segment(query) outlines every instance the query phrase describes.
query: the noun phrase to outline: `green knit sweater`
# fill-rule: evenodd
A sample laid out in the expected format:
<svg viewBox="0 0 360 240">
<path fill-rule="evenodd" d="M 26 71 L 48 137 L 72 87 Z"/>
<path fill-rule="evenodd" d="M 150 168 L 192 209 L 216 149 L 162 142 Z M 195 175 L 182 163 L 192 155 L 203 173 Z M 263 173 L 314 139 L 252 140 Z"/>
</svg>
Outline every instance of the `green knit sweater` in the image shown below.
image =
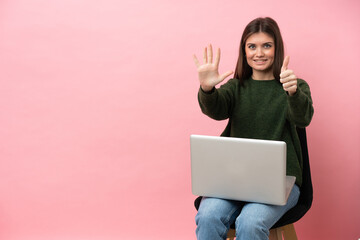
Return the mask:
<svg viewBox="0 0 360 240">
<path fill-rule="evenodd" d="M 198 95 L 199 104 L 203 113 L 214 119 L 219 120 L 229 119 L 229 123 L 221 136 L 285 141 L 287 145 L 287 175 L 295 176 L 297 185 L 301 186 L 302 180 L 302 159 L 300 143 L 295 127 L 305 127 L 309 125 L 314 112 L 312 102 L 309 86 L 304 80 L 298 79 L 298 86 L 297 91 L 293 96 L 289 96 L 283 89 L 281 83 L 276 80 L 255 80 L 251 79 L 245 80 L 242 87 L 238 79 L 231 79 L 219 88 L 215 88 L 210 92 L 205 92 L 200 89 Z"/>
</svg>

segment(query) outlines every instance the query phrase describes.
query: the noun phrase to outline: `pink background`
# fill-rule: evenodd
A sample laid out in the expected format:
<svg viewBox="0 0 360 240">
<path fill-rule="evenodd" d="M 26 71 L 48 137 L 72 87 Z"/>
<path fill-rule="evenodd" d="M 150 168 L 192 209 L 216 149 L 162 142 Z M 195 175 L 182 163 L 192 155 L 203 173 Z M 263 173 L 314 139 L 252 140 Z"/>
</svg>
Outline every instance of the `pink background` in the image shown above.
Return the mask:
<svg viewBox="0 0 360 240">
<path fill-rule="evenodd" d="M 300 239 L 360 239 L 360 151 L 359 55 L 360 51 L 360 2 L 356 0 L 312 1 L 224 1 L 204 0 L 194 1 L 138 0 L 106 1 L 84 0 L 71 1 L 57 0 L 1 0 L 0 8 L 0 240 L 41 239 L 195 239 L 194 209 L 190 181 L 189 134 L 219 135 L 226 122 L 216 122 L 201 114 L 196 98 L 198 87 L 196 68 L 192 60 L 193 53 L 201 56 L 203 47 L 209 43 L 222 48 L 221 72 L 234 69 L 242 30 L 249 21 L 258 16 L 271 16 L 277 21 L 282 31 L 287 53 L 291 58 L 289 66 L 300 77 L 305 79 L 311 87 L 315 110 L 313 122 L 307 130 L 314 188 L 314 203 L 309 213 L 295 225 Z"/>
</svg>

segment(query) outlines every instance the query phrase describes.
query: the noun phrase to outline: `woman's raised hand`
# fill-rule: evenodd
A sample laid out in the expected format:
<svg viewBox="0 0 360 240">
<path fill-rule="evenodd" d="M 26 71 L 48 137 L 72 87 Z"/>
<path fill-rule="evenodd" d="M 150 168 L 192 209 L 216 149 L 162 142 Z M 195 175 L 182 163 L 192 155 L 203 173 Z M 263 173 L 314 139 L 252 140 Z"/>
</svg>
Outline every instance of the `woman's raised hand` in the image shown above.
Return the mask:
<svg viewBox="0 0 360 240">
<path fill-rule="evenodd" d="M 288 68 L 289 61 L 290 57 L 288 56 L 286 56 L 283 62 L 282 69 L 281 67 L 280 82 L 282 83 L 283 87 L 284 90 L 287 91 L 290 96 L 292 96 L 296 93 L 297 89 L 297 78 L 293 71 L 289 69 Z"/>
<path fill-rule="evenodd" d="M 221 75 L 219 75 L 218 68 L 220 60 L 220 49 L 218 48 L 215 58 L 215 60 L 213 63 L 213 52 L 211 44 L 207 47 L 205 47 L 203 57 L 203 64 L 200 64 L 199 60 L 197 59 L 196 55 L 192 55 L 197 68 L 200 84 L 201 87 L 205 92 L 210 91 L 218 84 L 223 81 L 226 77 L 230 76 L 233 72 L 234 71 L 228 71 Z"/>
</svg>

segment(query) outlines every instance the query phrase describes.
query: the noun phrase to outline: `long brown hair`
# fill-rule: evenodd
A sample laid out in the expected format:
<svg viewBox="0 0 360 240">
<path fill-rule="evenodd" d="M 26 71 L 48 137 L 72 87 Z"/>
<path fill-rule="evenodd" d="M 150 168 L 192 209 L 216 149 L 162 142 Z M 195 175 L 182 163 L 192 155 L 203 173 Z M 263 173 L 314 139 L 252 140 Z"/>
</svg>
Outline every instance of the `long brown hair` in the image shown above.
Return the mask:
<svg viewBox="0 0 360 240">
<path fill-rule="evenodd" d="M 275 79 L 279 81 L 280 77 L 281 68 L 283 63 L 284 57 L 284 47 L 282 37 L 278 26 L 275 20 L 271 18 L 267 17 L 265 18 L 257 18 L 253 20 L 246 26 L 242 35 L 239 51 L 239 55 L 236 67 L 234 73 L 234 78 L 239 79 L 242 86 L 244 81 L 244 80 L 250 78 L 252 74 L 252 68 L 248 65 L 245 54 L 245 44 L 247 40 L 252 34 L 260 32 L 266 33 L 270 35 L 274 39 L 275 49 L 275 57 L 273 65 L 273 74 Z"/>
</svg>

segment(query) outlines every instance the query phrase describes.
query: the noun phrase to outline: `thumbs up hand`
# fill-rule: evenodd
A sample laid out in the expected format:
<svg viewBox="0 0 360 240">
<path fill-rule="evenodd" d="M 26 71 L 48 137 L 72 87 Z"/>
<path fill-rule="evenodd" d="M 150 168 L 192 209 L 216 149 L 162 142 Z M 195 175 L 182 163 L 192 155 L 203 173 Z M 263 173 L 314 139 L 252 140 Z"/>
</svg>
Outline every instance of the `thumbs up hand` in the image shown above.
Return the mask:
<svg viewBox="0 0 360 240">
<path fill-rule="evenodd" d="M 288 56 L 286 56 L 283 62 L 280 75 L 280 82 L 282 83 L 283 87 L 284 90 L 287 91 L 290 96 L 292 96 L 296 93 L 297 89 L 297 78 L 292 70 L 289 70 L 288 67 L 290 57 Z"/>
</svg>

